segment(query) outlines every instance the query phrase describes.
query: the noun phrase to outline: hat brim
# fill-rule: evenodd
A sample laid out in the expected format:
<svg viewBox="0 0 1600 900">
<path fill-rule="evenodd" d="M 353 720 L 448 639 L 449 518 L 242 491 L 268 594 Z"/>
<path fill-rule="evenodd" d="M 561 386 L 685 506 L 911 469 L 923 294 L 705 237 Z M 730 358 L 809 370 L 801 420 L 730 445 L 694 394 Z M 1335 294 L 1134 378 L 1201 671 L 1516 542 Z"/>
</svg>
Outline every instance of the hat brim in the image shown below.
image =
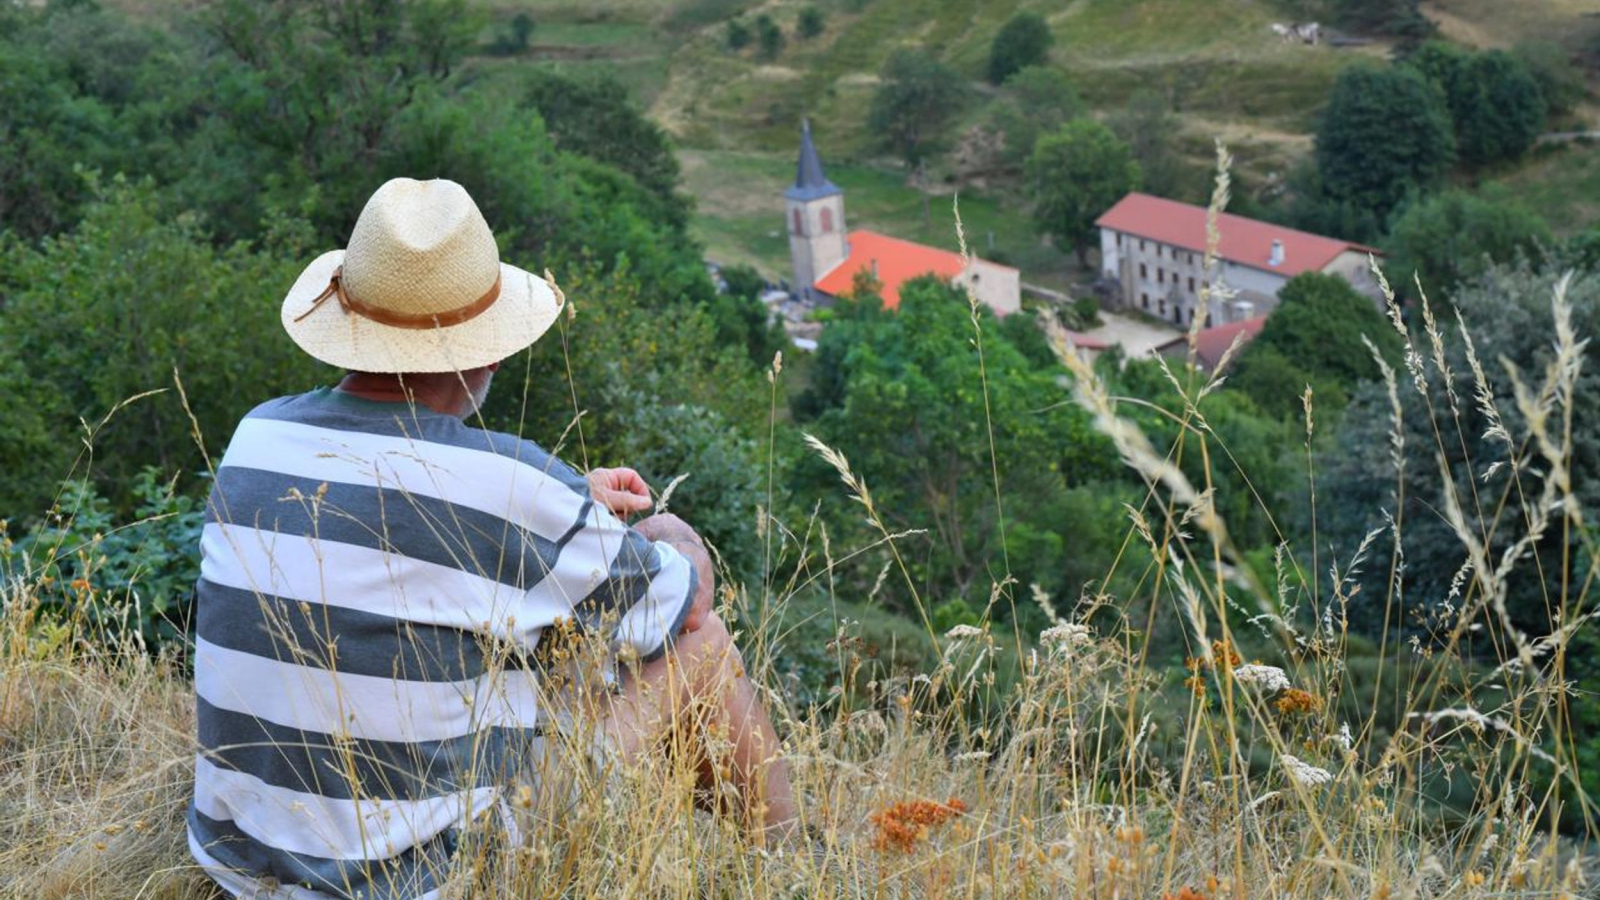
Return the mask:
<svg viewBox="0 0 1600 900">
<path fill-rule="evenodd" d="M 562 308 L 549 284 L 543 278 L 502 262 L 500 295 L 488 309 L 466 322 L 446 327 L 407 328 L 381 324 L 343 309 L 333 298 L 312 309 L 313 301 L 326 289 L 336 268 L 343 262 L 344 250 L 333 250 L 315 259 L 301 274 L 282 303 L 281 318 L 285 330 L 301 349 L 320 361 L 349 370 L 379 373 L 420 373 L 465 371 L 503 360 L 534 343 L 553 324 Z"/>
</svg>

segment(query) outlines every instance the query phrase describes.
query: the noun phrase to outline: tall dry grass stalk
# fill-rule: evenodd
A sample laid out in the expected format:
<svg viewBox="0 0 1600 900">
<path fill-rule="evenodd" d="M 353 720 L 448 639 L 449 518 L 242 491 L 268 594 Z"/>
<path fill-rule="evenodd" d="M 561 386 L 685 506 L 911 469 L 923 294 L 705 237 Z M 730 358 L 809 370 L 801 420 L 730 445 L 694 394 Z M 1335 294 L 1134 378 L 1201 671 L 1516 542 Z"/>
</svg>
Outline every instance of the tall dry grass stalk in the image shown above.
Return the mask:
<svg viewBox="0 0 1600 900">
<path fill-rule="evenodd" d="M 812 439 L 878 532 L 868 547 L 837 548 L 816 518 L 793 530 L 762 509 L 765 563 L 759 591 L 725 584 L 720 603 L 782 732 L 808 834 L 796 845 L 757 848 L 735 825 L 696 809 L 694 755 L 671 751 L 630 766 L 592 759 L 580 725 L 557 743 L 558 771 L 520 772 L 508 792 L 529 840 L 503 849 L 476 823 L 463 823 L 467 848 L 447 877 L 449 897 L 697 897 L 1185 898 L 1573 897 L 1592 894 L 1581 845 L 1556 836 L 1555 803 L 1586 805 L 1561 709 L 1566 644 L 1592 617 L 1588 583 L 1569 583 L 1555 635 L 1522 636 L 1505 613 L 1506 578 L 1532 558 L 1539 535 L 1584 521 L 1571 484 L 1572 399 L 1583 348 L 1558 289 L 1554 357 L 1544 372 L 1508 372 L 1527 434 L 1510 434 L 1485 368 L 1469 345 L 1472 399 L 1509 456 L 1475 463 L 1544 472 L 1504 504 L 1458 491 L 1443 445 L 1460 442 L 1462 391 L 1433 413 L 1445 507 L 1463 548 L 1445 639 L 1432 647 L 1400 647 L 1379 656 L 1373 684 L 1355 681 L 1346 616 L 1361 571 L 1388 567 L 1391 607 L 1397 606 L 1403 522 L 1396 518 L 1333 561 L 1280 544 L 1273 585 L 1254 580 L 1218 511 L 1215 473 L 1236 463 L 1205 417 L 1217 380 L 1170 372 L 1182 402 L 1176 446 L 1154 447 L 1091 365 L 1061 339 L 1072 392 L 1147 486 L 1143 504 L 1129 508 L 1128 543 L 1148 553 L 1147 600 L 1179 614 L 1194 652 L 1181 668 L 1152 657 L 1138 622 L 1099 631 L 1035 587 L 1032 597 L 1054 624 L 1014 648 L 985 625 L 935 633 L 898 545 L 911 534 L 890 529 L 843 453 Z M 0 592 L 0 893 L 32 897 L 202 897 L 212 892 L 184 850 L 182 814 L 191 786 L 193 707 L 181 649 L 155 658 L 137 648 L 108 649 L 77 626 L 40 615 L 36 584 L 23 576 Z M 783 609 L 798 594 L 833 593 L 837 569 L 867 555 L 888 558 L 871 593 L 896 578 L 914 598 L 937 661 L 921 672 L 885 671 L 862 648 L 853 622 L 835 623 L 836 687 L 821 704 L 797 706 L 776 667 L 790 638 Z M 1424 353 L 1391 307 L 1406 345 L 1407 386 L 1385 365 L 1396 468 L 1405 464 L 1402 396 L 1456 377 L 1444 367 L 1446 334 L 1427 310 Z M 1505 655 L 1490 665 L 1467 657 L 1461 639 L 1485 617 L 1500 624 Z M 1273 652 L 1273 664 L 1242 659 L 1231 624 L 1243 608 Z M 1427 788 L 1466 772 L 1460 818 L 1444 823 Z M 1370 689 L 1369 717 L 1341 718 L 1343 696 Z M 1211 222 L 1228 196 L 1227 155 L 1222 149 Z M 1534 765 L 1554 767 L 1554 788 L 1537 794 L 1528 775 Z M 1486 534 L 1492 529 L 1521 535 L 1496 557 Z M 1392 699 L 1399 728 L 1380 729 L 1375 709 Z M 718 763 L 719 733 L 688 735 Z M 1308 467 L 1315 420 L 1310 391 L 1305 396 Z M 1196 483 L 1179 463 L 1198 456 L 1206 479 Z M 1120 604 L 1102 594 L 1076 608 L 1091 611 Z"/>
</svg>

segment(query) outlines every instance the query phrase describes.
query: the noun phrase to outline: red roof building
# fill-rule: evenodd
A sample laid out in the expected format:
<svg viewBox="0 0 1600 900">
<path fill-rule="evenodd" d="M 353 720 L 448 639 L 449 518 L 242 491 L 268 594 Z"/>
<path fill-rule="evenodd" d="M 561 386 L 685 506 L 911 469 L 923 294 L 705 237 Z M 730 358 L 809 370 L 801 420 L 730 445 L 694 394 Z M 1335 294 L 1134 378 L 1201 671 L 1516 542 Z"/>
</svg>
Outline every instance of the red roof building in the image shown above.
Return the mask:
<svg viewBox="0 0 1600 900">
<path fill-rule="evenodd" d="M 963 272 L 964 266 L 958 254 L 865 230 L 850 231 L 847 241 L 848 256 L 814 284 L 818 290 L 835 298 L 850 295 L 859 273 L 868 272 L 881 286 L 881 294 L 885 308 L 893 309 L 899 306 L 901 284 L 916 277 L 931 274 L 946 282 L 952 281 Z"/>
<path fill-rule="evenodd" d="M 1266 321 L 1266 315 L 1204 329 L 1196 336 L 1196 365 L 1208 372 L 1215 371 L 1234 342 L 1240 339 L 1241 345 L 1247 343 L 1259 335 Z M 1186 357 L 1188 350 L 1186 333 L 1156 348 L 1156 352 L 1169 357 Z"/>
<path fill-rule="evenodd" d="M 803 297 L 825 301 L 851 294 L 859 274 L 868 273 L 881 285 L 880 293 L 886 308 L 897 309 L 902 285 L 910 279 L 931 274 L 946 282 L 964 287 L 1000 316 L 1020 309 L 1020 273 L 1017 269 L 972 257 L 964 264 L 959 254 L 865 230 L 845 231 L 843 191 L 826 178 L 807 122 L 803 124 L 795 183 L 785 191 L 786 216 L 794 277 L 794 292 Z"/>
<path fill-rule="evenodd" d="M 1254 318 L 1275 308 L 1278 290 L 1292 277 L 1310 271 L 1339 275 L 1368 296 L 1379 296 L 1369 270 L 1368 255 L 1381 255 L 1376 248 L 1225 213 L 1218 216 L 1218 263 L 1208 272 L 1202 262 L 1207 245 L 1207 208 L 1131 192 L 1096 221 L 1101 233 L 1101 275 L 1120 284 L 1122 303 L 1185 328 L 1198 313 L 1219 324 Z M 1221 282 L 1236 295 L 1226 309 L 1215 303 L 1207 310 L 1200 309 L 1202 291 L 1206 285 Z"/>
</svg>

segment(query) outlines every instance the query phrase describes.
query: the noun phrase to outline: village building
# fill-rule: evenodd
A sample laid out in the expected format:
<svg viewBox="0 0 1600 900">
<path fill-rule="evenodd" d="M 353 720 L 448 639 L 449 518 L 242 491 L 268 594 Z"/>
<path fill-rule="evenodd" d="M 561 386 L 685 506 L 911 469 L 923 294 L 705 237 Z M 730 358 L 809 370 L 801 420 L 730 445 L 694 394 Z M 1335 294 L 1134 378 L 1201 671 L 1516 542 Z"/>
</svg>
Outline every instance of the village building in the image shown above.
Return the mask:
<svg viewBox="0 0 1600 900">
<path fill-rule="evenodd" d="M 1276 308 L 1279 290 L 1293 277 L 1309 270 L 1340 276 L 1377 302 L 1381 295 L 1370 272 L 1368 256 L 1382 254 L 1374 248 L 1230 214 L 1220 214 L 1218 260 L 1208 272 L 1203 262 L 1207 243 L 1207 208 L 1131 192 L 1097 220 L 1101 238 L 1101 275 L 1116 285 L 1119 303 L 1187 329 L 1197 315 L 1205 317 L 1207 326 L 1243 322 L 1264 316 Z M 1224 302 L 1213 300 L 1208 311 L 1200 309 L 1201 288 L 1219 279 L 1233 294 Z"/>
<path fill-rule="evenodd" d="M 910 279 L 931 274 L 948 283 L 970 289 L 979 301 L 1001 316 L 1020 310 L 1020 274 L 1017 269 L 973 257 L 965 261 L 956 253 L 866 230 L 846 231 L 842 190 L 826 178 L 807 123 L 803 123 L 795 183 L 784 192 L 795 295 L 825 305 L 850 294 L 860 276 L 876 281 L 886 309 L 898 307 L 901 286 Z"/>
<path fill-rule="evenodd" d="M 1230 364 L 1237 359 L 1242 347 L 1261 333 L 1267 319 L 1264 315 L 1203 329 L 1196 335 L 1194 364 L 1203 371 L 1209 373 L 1217 371 L 1225 361 Z M 1173 360 L 1187 359 L 1189 351 L 1188 334 L 1184 333 L 1155 348 L 1154 352 Z M 1240 348 L 1230 357 L 1229 352 L 1237 341 Z"/>
</svg>

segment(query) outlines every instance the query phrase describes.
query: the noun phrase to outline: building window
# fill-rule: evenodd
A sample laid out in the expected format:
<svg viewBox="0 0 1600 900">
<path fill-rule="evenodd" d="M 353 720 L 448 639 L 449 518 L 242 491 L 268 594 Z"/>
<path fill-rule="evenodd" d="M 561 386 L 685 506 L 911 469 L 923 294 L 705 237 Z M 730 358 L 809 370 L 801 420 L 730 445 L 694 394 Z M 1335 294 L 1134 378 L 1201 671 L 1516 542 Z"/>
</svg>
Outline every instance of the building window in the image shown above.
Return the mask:
<svg viewBox="0 0 1600 900">
<path fill-rule="evenodd" d="M 1191 295 L 1194 294 L 1196 289 L 1195 280 L 1193 276 L 1188 277 L 1188 290 Z"/>
<path fill-rule="evenodd" d="M 1181 326 L 1183 323 L 1183 309 L 1175 304 L 1174 307 L 1174 320 L 1176 324 Z"/>
<path fill-rule="evenodd" d="M 1148 293 L 1141 293 L 1141 299 L 1142 307 L 1147 310 L 1149 309 L 1149 298 Z"/>
<path fill-rule="evenodd" d="M 1146 251 L 1146 240 L 1141 239 L 1139 248 L 1141 252 Z"/>
<path fill-rule="evenodd" d="M 1124 235 L 1120 233 L 1116 233 L 1116 245 L 1120 250 L 1124 245 Z"/>
<path fill-rule="evenodd" d="M 1165 276 L 1164 269 L 1158 268 L 1158 283 L 1165 284 Z"/>
<path fill-rule="evenodd" d="M 803 234 L 801 210 L 797 208 L 793 210 L 792 223 L 792 230 L 793 234 L 798 235 Z"/>
<path fill-rule="evenodd" d="M 831 233 L 833 229 L 833 219 L 831 209 L 824 207 L 820 212 L 821 230 L 824 233 Z"/>
<path fill-rule="evenodd" d="M 1158 299 L 1158 311 L 1160 315 L 1164 317 L 1166 313 L 1166 303 L 1164 299 Z"/>
<path fill-rule="evenodd" d="M 1140 278 L 1147 280 L 1148 276 L 1147 265 L 1144 263 L 1140 263 Z"/>
</svg>

